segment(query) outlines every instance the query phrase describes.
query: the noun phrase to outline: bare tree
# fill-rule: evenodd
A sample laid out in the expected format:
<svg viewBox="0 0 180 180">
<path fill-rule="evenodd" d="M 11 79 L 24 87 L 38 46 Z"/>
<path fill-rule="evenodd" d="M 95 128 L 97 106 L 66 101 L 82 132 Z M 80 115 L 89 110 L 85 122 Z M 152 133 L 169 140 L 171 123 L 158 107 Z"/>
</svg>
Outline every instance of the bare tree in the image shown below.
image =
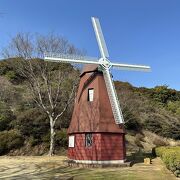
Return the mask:
<svg viewBox="0 0 180 180">
<path fill-rule="evenodd" d="M 28 81 L 29 89 L 32 95 L 33 99 L 36 103 L 47 115 L 49 119 L 50 125 L 50 145 L 49 154 L 51 157 L 54 153 L 55 131 L 55 126 L 56 122 L 63 114 L 73 99 L 76 87 L 78 80 L 78 74 L 72 66 L 68 64 L 46 62 L 41 59 L 45 51 L 46 52 L 52 52 L 70 54 L 78 54 L 82 53 L 78 50 L 65 39 L 61 37 L 51 34 L 46 36 L 40 35 L 33 35 L 26 33 L 25 34 L 19 33 L 12 40 L 9 46 L 4 49 L 3 53 L 5 57 L 18 57 L 18 60 L 16 62 L 19 70 L 23 77 Z"/>
</svg>

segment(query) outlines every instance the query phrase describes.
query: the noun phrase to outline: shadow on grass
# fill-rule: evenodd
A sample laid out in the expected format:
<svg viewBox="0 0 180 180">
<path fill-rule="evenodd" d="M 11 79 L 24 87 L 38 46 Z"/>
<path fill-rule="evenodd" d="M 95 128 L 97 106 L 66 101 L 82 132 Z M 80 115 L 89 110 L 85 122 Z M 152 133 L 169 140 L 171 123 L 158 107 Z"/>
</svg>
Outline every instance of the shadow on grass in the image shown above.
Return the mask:
<svg viewBox="0 0 180 180">
<path fill-rule="evenodd" d="M 9 177 L 6 176 L 6 178 L 11 180 L 17 179 L 15 180 L 36 179 L 65 179 L 62 177 L 73 177 L 87 174 L 88 173 L 92 170 L 88 169 L 80 168 L 73 168 L 66 166 L 55 167 L 53 168 L 47 169 L 43 169 L 44 163 L 43 164 L 36 166 L 35 170 L 34 170 L 30 172 L 24 172 L 22 171 L 28 167 L 20 167 L 18 171 L 15 170 L 13 171 L 13 168 L 11 169 L 13 172 Z M 5 177 L 1 178 L 0 176 L 0 179 L 5 179 L 3 178 Z M 23 173 L 20 173 L 21 172 Z M 17 174 L 18 173 L 20 174 Z"/>
<path fill-rule="evenodd" d="M 127 161 L 129 161 L 133 162 L 132 165 L 135 164 L 139 163 L 143 163 L 145 158 L 155 159 L 154 158 L 156 157 L 151 153 L 150 152 L 148 153 L 142 152 L 140 148 L 139 151 L 131 153 L 132 154 L 127 155 Z"/>
</svg>

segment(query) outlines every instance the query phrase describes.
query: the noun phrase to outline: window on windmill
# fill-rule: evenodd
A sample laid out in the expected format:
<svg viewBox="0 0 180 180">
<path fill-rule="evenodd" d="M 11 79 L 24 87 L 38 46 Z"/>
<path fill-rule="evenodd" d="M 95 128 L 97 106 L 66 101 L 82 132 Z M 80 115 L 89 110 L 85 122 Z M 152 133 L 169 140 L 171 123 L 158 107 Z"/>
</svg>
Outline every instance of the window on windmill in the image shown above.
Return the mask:
<svg viewBox="0 0 180 180">
<path fill-rule="evenodd" d="M 92 146 L 93 141 L 92 140 L 92 133 L 89 133 L 85 134 L 85 146 L 88 147 Z"/>
<path fill-rule="evenodd" d="M 92 89 L 88 89 L 88 101 L 92 102 L 94 97 L 94 89 L 90 88 Z"/>
<path fill-rule="evenodd" d="M 69 147 L 74 147 L 75 142 L 75 138 L 72 134 L 70 137 L 69 135 Z"/>
</svg>

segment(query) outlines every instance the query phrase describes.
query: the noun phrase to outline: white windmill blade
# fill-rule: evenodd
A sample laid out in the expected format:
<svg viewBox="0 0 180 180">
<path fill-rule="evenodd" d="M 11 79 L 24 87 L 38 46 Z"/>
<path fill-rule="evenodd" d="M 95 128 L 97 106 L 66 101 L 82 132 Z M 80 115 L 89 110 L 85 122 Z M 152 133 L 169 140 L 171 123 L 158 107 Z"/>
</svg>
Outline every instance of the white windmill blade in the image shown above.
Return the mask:
<svg viewBox="0 0 180 180">
<path fill-rule="evenodd" d="M 96 37 L 100 51 L 102 58 L 110 57 L 109 56 L 109 55 L 106 44 L 104 38 L 101 28 L 100 23 L 98 18 L 92 17 L 91 20 L 92 18 L 92 22 Z"/>
<path fill-rule="evenodd" d="M 125 70 L 140 71 L 150 72 L 151 71 L 151 67 L 150 66 L 138 65 L 126 64 L 112 63 L 111 64 L 112 68 L 117 69 Z"/>
<path fill-rule="evenodd" d="M 120 106 L 120 105 L 115 89 L 113 81 L 111 77 L 111 75 L 108 69 L 107 70 L 103 70 L 104 78 L 106 85 L 106 86 L 108 93 L 109 99 L 111 104 L 112 110 L 114 116 L 115 122 L 116 124 L 120 124 L 124 123 L 124 120 Z"/>
<path fill-rule="evenodd" d="M 97 65 L 101 64 L 99 63 L 97 58 L 83 56 L 73 55 L 65 54 L 49 53 L 45 53 L 44 56 L 44 60 L 47 61 L 58 62 L 69 63 L 88 64 L 99 64 Z"/>
</svg>

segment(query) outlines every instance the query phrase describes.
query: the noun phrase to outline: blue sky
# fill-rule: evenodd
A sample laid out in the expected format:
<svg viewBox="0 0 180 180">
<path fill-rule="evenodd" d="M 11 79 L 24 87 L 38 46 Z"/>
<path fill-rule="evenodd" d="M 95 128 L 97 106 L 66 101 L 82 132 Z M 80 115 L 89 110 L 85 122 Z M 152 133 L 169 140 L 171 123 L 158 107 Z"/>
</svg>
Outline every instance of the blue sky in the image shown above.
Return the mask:
<svg viewBox="0 0 180 180">
<path fill-rule="evenodd" d="M 90 16 L 95 16 L 99 18 L 101 23 L 102 28 L 110 55 L 110 59 L 115 62 L 150 65 L 152 68 L 152 72 L 148 73 L 124 71 L 113 70 L 114 79 L 129 82 L 135 86 L 153 87 L 157 85 L 167 85 L 180 91 L 180 15 L 180 0 L 12 0 L 0 0 L 0 11 L 2 15 L 0 13 L 0 48 L 1 48 L 7 45 L 9 40 L 18 32 L 26 32 L 47 34 L 52 31 L 66 38 L 77 47 L 86 50 L 88 56 L 100 56 L 99 51 L 92 26 Z"/>
</svg>

